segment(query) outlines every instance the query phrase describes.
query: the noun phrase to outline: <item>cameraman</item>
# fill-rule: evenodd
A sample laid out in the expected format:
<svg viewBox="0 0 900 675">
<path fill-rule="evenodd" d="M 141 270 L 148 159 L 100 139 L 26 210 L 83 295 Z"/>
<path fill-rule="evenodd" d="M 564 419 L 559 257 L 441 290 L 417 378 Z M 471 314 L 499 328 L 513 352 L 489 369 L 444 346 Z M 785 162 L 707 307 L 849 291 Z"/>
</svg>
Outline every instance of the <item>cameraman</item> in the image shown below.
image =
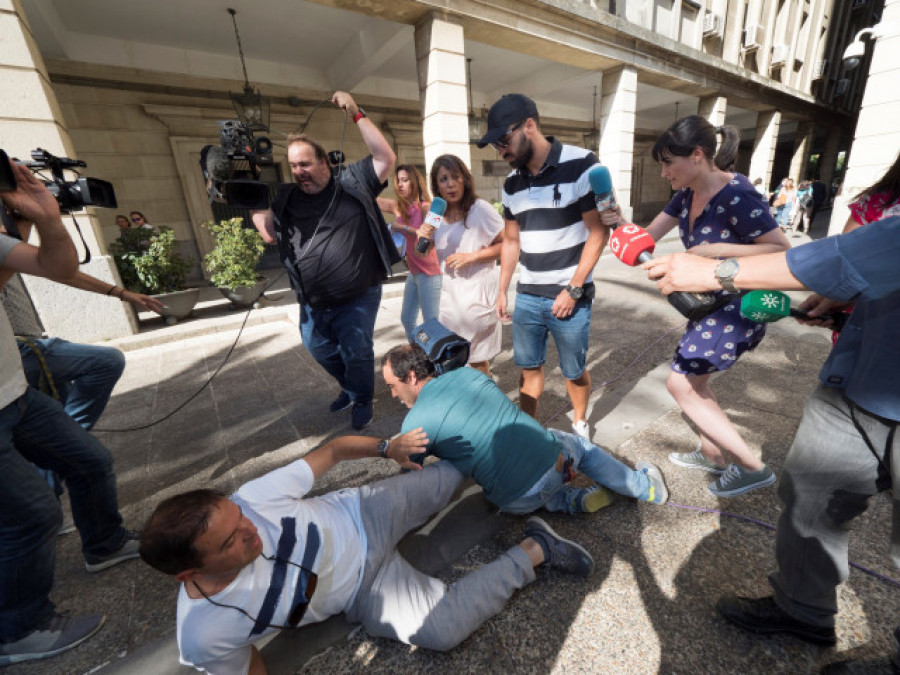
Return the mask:
<svg viewBox="0 0 900 675">
<path fill-rule="evenodd" d="M 57 613 L 48 597 L 54 582 L 55 538 L 61 522 L 61 511 L 52 490 L 30 464 L 57 472 L 68 484 L 75 522 L 81 536 L 87 571 L 98 571 L 138 555 L 135 535 L 124 529 L 118 508 L 115 477 L 109 451 L 64 413 L 61 405 L 27 385 L 13 334 L 4 311 L 0 310 L 0 665 L 55 655 L 84 641 L 100 628 L 106 618 L 98 614 L 75 616 Z M 51 193 L 23 166 L 10 164 L 19 185 L 15 191 L 0 193 L 4 207 L 15 214 L 16 226 L 33 221 L 41 238 L 39 248 L 0 233 L 0 269 L 42 276 L 59 281 L 71 278 L 77 271 L 77 255 L 61 220 L 59 208 Z"/>
<path fill-rule="evenodd" d="M 352 427 L 362 430 L 373 418 L 374 370 L 373 332 L 384 280 L 400 257 L 376 201 L 397 158 L 376 126 L 348 93 L 337 91 L 331 101 L 349 115 L 356 124 L 371 155 L 342 169 L 335 178 L 322 145 L 301 134 L 288 137 L 288 159 L 294 183 L 280 185 L 271 209 L 253 212 L 253 221 L 266 243 L 277 243 L 282 263 L 286 266 L 300 305 L 300 327 L 302 342 L 315 359 L 342 387 L 339 396 L 329 405 L 332 413 L 351 407 Z"/>
</svg>

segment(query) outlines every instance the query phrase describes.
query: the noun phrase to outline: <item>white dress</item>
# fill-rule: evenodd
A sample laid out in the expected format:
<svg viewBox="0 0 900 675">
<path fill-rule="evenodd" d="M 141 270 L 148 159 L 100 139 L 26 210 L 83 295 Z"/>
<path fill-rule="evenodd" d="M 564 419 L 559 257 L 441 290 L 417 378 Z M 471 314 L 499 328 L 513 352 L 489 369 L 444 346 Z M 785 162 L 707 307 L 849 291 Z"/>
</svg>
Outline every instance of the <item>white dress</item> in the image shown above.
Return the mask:
<svg viewBox="0 0 900 675">
<path fill-rule="evenodd" d="M 439 321 L 444 325 L 471 342 L 469 362 L 479 362 L 491 359 L 501 350 L 501 325 L 494 311 L 499 285 L 499 268 L 495 261 L 473 263 L 458 270 L 447 269 L 445 261 L 453 253 L 472 253 L 490 245 L 504 227 L 503 219 L 491 204 L 479 198 L 473 205 L 464 221 L 444 222 L 434 235 L 434 242 L 443 275 Z"/>
</svg>

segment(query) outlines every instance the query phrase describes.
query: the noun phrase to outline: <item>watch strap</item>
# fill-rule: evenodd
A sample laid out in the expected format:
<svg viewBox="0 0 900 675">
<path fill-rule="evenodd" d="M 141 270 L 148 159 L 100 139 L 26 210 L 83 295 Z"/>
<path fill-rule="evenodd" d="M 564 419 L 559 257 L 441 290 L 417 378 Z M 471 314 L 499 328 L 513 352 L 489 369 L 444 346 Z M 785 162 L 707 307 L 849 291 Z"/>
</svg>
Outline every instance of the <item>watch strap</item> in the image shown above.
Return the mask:
<svg viewBox="0 0 900 675">
<path fill-rule="evenodd" d="M 353 117 L 353 122 L 357 124 L 359 120 L 367 117 L 367 115 L 364 110 L 360 107 L 357 112 Z"/>
</svg>

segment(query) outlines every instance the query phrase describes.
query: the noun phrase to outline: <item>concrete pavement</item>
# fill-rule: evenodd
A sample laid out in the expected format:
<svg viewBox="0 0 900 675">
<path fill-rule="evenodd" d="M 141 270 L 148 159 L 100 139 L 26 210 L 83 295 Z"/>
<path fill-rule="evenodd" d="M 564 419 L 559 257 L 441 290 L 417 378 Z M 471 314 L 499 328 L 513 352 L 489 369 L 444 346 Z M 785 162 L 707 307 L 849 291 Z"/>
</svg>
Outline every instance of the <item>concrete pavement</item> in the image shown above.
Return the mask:
<svg viewBox="0 0 900 675">
<path fill-rule="evenodd" d="M 264 648 L 270 673 L 420 672 L 424 670 L 532 673 L 557 672 L 808 672 L 839 657 L 887 653 L 900 602 L 895 587 L 855 570 L 840 591 L 837 648 L 823 650 L 789 638 L 751 638 L 721 621 L 712 607 L 717 596 L 730 590 L 757 596 L 769 592 L 765 576 L 773 567 L 773 534 L 762 526 L 718 513 L 716 509 L 774 524 L 780 508 L 772 487 L 729 500 L 717 500 L 704 489 L 709 477 L 667 463 L 667 452 L 692 450 L 696 436 L 663 387 L 669 360 L 684 322 L 639 271 L 624 267 L 606 253 L 594 276 L 603 282 L 594 311 L 589 368 L 595 388 L 588 413 L 594 439 L 630 465 L 641 459 L 658 463 L 669 486 L 672 504 L 660 507 L 622 499 L 596 514 L 573 517 L 541 513 L 557 531 L 584 544 L 597 560 L 597 571 L 585 581 L 544 573 L 458 648 L 442 655 L 367 636 L 334 620 L 318 630 L 280 637 Z M 348 413 L 330 414 L 326 408 L 338 389 L 299 344 L 295 308 L 288 294 L 277 304 L 255 311 L 229 361 L 211 385 L 172 418 L 144 430 L 96 432 L 116 457 L 120 505 L 128 525 L 139 528 L 161 498 L 193 487 L 212 486 L 227 490 L 298 457 L 329 438 L 352 432 Z M 96 575 L 85 573 L 77 533 L 60 537 L 54 600 L 62 610 L 106 612 L 108 625 L 83 645 L 54 659 L 7 668 L 7 673 L 88 672 L 105 666 L 108 672 L 178 673 L 173 646 L 176 583 L 135 560 Z M 761 346 L 716 380 L 712 388 L 749 443 L 779 474 L 806 397 L 830 345 L 824 332 L 786 322 L 772 325 Z M 158 327 L 122 342 L 129 365 L 98 428 L 110 430 L 140 426 L 172 412 L 207 381 L 231 347 L 241 315 L 226 312 L 211 299 L 198 318 L 169 328 Z M 519 541 L 524 519 L 491 515 L 475 493 L 433 531 L 408 544 L 408 555 L 452 581 Z M 881 495 L 855 525 L 851 549 L 853 559 L 890 577 L 887 556 L 891 503 Z M 316 484 L 315 493 L 360 484 L 396 473 L 393 463 L 376 459 L 341 464 Z M 568 430 L 566 391 L 551 348 L 547 384 L 537 418 Z M 376 328 L 376 357 L 404 339 L 398 318 L 400 302 L 396 286 L 386 292 Z M 379 437 L 395 433 L 405 413 L 377 377 L 375 421 L 364 433 Z M 515 398 L 519 373 L 512 362 L 511 331 L 505 328 L 503 350 L 493 363 L 501 388 Z M 462 531 L 476 545 L 447 567 L 457 551 L 435 551 Z M 659 251 L 680 248 L 667 239 Z"/>
</svg>

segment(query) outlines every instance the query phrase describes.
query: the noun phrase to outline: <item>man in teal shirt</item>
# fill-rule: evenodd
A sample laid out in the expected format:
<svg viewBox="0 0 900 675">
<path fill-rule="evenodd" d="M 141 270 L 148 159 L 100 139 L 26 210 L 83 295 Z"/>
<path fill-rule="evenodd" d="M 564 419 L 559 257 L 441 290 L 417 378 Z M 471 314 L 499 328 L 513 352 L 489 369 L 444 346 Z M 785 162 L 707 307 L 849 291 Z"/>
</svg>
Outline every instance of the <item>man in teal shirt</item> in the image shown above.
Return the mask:
<svg viewBox="0 0 900 675">
<path fill-rule="evenodd" d="M 384 378 L 393 395 L 410 409 L 402 427 L 403 433 L 422 427 L 428 438 L 427 452 L 450 462 L 462 473 L 473 478 L 484 490 L 486 498 L 506 512 L 522 514 L 541 508 L 569 513 L 594 512 L 611 502 L 611 496 L 605 488 L 623 495 L 658 504 L 664 503 L 668 495 L 658 467 L 641 461 L 634 471 L 589 441 L 573 434 L 546 429 L 512 403 L 490 378 L 472 368 L 461 368 L 438 376 L 424 351 L 416 345 L 403 345 L 392 348 L 382 360 Z M 577 470 L 599 484 L 590 488 L 577 488 L 567 485 Z"/>
</svg>

